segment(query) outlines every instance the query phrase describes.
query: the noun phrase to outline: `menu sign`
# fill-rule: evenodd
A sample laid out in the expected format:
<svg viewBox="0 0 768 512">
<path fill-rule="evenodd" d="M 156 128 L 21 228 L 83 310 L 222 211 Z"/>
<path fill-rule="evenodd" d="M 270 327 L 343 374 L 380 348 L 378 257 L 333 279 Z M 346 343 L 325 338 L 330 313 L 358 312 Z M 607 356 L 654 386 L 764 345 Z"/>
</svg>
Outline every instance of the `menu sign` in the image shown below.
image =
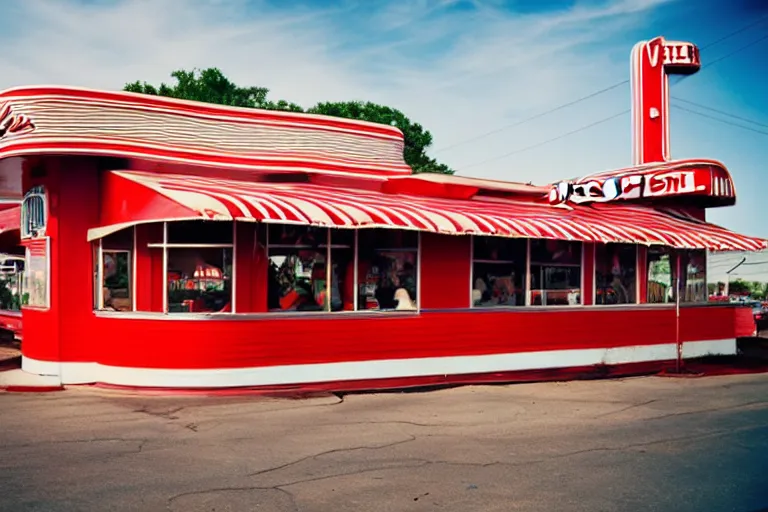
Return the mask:
<svg viewBox="0 0 768 512">
<path fill-rule="evenodd" d="M 42 238 L 31 240 L 25 244 L 26 249 L 24 279 L 24 289 L 23 302 L 25 307 L 44 308 L 50 308 L 50 288 L 49 284 L 50 276 L 50 237 Z"/>
</svg>

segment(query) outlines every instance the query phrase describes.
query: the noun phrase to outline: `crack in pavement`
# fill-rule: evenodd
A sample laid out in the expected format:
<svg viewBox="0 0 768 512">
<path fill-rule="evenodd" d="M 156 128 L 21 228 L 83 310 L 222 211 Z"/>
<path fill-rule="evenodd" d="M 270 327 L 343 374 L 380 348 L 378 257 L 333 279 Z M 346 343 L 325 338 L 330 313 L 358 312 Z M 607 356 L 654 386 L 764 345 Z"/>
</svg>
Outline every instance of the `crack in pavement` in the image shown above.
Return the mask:
<svg viewBox="0 0 768 512">
<path fill-rule="evenodd" d="M 594 415 L 594 419 L 603 418 L 605 417 L 622 413 L 632 409 L 649 405 L 659 401 L 656 399 L 652 399 L 647 401 L 639 403 L 632 404 L 618 410 L 612 411 L 595 416 Z"/>
<path fill-rule="evenodd" d="M 408 439 L 393 442 L 381 445 L 368 445 L 346 448 L 340 448 L 326 451 L 311 455 L 306 456 L 291 462 L 286 463 L 281 465 L 251 473 L 245 476 L 254 477 L 281 470 L 301 463 L 308 460 L 316 459 L 323 456 L 338 453 L 349 452 L 363 450 L 378 450 L 387 448 L 412 442 L 416 440 L 417 436 L 408 436 Z"/>
<path fill-rule="evenodd" d="M 732 433 L 759 429 L 765 427 L 759 426 L 719 431 L 703 434 L 683 436 L 675 438 L 650 441 L 610 447 L 597 447 L 554 455 L 545 458 L 514 462 L 497 461 L 487 462 L 471 462 L 440 460 L 432 460 L 419 458 L 413 459 L 413 463 L 394 466 L 381 466 L 359 470 L 338 473 L 279 483 L 272 487 L 287 487 L 304 483 L 319 481 L 340 477 L 379 471 L 408 468 L 412 469 L 428 465 L 443 465 L 477 467 L 483 468 L 495 466 L 520 467 L 532 464 L 539 464 L 570 457 L 598 452 L 631 450 L 655 445 L 690 441 L 716 437 Z M 363 449 L 372 449 L 385 448 L 385 446 L 377 447 L 362 447 L 334 450 L 306 457 L 284 465 L 248 475 L 252 477 L 283 469 L 326 454 Z M 388 447 L 413 441 L 407 440 L 389 444 Z"/>
<path fill-rule="evenodd" d="M 450 428 L 455 427 L 463 427 L 467 425 L 452 423 L 438 423 L 434 424 L 428 423 L 423 423 L 401 420 L 384 420 L 382 421 L 364 421 L 352 422 L 332 423 L 331 426 L 341 426 L 364 425 L 385 425 L 389 424 L 398 425 L 405 425 L 419 427 L 427 427 L 442 428 L 446 427 Z"/>
<path fill-rule="evenodd" d="M 751 407 L 755 405 L 768 405 L 768 401 L 762 400 L 758 400 L 730 406 L 725 406 L 716 408 L 702 409 L 692 411 L 688 411 L 676 413 L 672 413 L 643 419 L 643 421 L 655 421 L 674 417 L 687 416 L 692 415 L 734 410 Z"/>
<path fill-rule="evenodd" d="M 166 509 L 171 510 L 174 502 L 181 498 L 192 496 L 199 496 L 209 494 L 232 492 L 263 491 L 273 490 L 282 493 L 288 497 L 294 510 L 299 512 L 299 508 L 294 494 L 289 491 L 278 486 L 268 486 L 264 487 L 256 486 L 231 486 L 227 487 L 220 487 L 182 493 L 169 497 L 166 504 Z"/>
<path fill-rule="evenodd" d="M 52 441 L 40 441 L 32 443 L 13 444 L 0 446 L 3 449 L 37 447 L 43 445 L 74 444 L 81 443 L 123 442 L 128 443 L 133 442 L 142 445 L 148 441 L 147 439 L 115 438 L 90 438 L 88 439 L 62 440 Z"/>
</svg>

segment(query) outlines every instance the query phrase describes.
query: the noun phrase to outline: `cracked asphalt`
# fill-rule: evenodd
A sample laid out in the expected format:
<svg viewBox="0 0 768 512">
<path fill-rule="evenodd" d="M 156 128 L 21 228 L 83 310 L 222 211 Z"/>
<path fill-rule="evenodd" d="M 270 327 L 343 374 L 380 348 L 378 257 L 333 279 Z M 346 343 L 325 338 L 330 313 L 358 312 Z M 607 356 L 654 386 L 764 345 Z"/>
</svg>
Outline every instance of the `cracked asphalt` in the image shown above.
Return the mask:
<svg viewBox="0 0 768 512">
<path fill-rule="evenodd" d="M 49 394 L 0 394 L 0 511 L 286 511 L 381 512 L 404 511 L 733 511 L 754 512 L 768 509 L 768 374 L 686 379 L 653 377 L 620 380 L 457 388 L 431 392 L 333 396 L 300 400 L 241 396 L 160 396 L 81 388 Z"/>
</svg>

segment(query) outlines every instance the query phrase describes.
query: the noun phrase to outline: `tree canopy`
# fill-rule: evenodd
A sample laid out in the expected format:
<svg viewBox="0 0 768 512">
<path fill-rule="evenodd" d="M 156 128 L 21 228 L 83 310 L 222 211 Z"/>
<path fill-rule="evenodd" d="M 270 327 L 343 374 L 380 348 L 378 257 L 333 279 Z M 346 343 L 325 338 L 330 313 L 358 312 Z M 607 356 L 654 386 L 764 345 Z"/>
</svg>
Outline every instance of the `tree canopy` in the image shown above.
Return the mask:
<svg viewBox="0 0 768 512">
<path fill-rule="evenodd" d="M 432 135 L 419 124 L 411 121 L 403 112 L 390 107 L 369 102 L 354 101 L 340 102 L 322 102 L 305 110 L 299 105 L 283 100 L 273 101 L 268 98 L 269 89 L 262 87 L 241 87 L 231 81 L 217 67 L 201 70 L 178 70 L 170 73 L 176 83 L 170 84 L 162 83 L 158 86 L 139 81 L 125 84 L 124 91 L 162 96 L 230 106 L 312 113 L 365 121 L 395 126 L 403 132 L 405 140 L 404 159 L 415 173 L 429 172 L 433 173 L 454 174 L 452 169 L 427 155 L 426 151 L 432 145 Z"/>
</svg>

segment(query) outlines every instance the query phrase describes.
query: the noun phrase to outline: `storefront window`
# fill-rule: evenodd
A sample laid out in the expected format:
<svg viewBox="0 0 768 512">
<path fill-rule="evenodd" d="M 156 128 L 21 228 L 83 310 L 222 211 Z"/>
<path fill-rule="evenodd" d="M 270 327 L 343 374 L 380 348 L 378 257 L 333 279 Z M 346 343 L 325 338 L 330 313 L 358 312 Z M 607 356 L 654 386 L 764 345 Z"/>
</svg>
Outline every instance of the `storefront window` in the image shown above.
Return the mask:
<svg viewBox="0 0 768 512">
<path fill-rule="evenodd" d="M 418 232 L 381 229 L 366 229 L 359 232 L 358 259 L 358 310 L 416 310 L 418 306 L 418 260 L 419 238 Z"/>
<path fill-rule="evenodd" d="M 133 272 L 134 228 L 127 228 L 107 236 L 99 241 L 95 251 L 97 267 L 95 293 L 97 309 L 111 311 L 133 311 L 132 278 Z"/>
<path fill-rule="evenodd" d="M 637 302 L 636 287 L 636 280 L 637 246 L 630 244 L 597 244 L 595 258 L 595 277 L 596 289 L 595 304 L 603 305 L 620 304 L 633 304 Z"/>
<path fill-rule="evenodd" d="M 671 252 L 669 248 L 663 247 L 650 247 L 648 250 L 647 263 L 647 303 L 667 303 L 675 301 L 675 270 L 672 264 Z"/>
<path fill-rule="evenodd" d="M 23 279 L 25 260 L 23 255 L 0 254 L 0 310 L 4 310 L 19 311 L 23 303 Z"/>
<path fill-rule="evenodd" d="M 328 272 L 327 259 L 328 229 L 309 226 L 283 225 L 269 225 L 268 232 L 269 281 L 268 287 L 269 307 L 270 311 L 327 311 L 341 308 L 338 291 L 338 285 L 331 284 L 331 296 L 329 301 L 326 278 Z"/>
<path fill-rule="evenodd" d="M 696 303 L 707 302 L 706 260 L 706 250 L 688 250 L 679 252 L 681 259 L 681 269 L 684 270 L 681 277 L 683 280 L 681 287 L 682 292 L 681 299 L 682 302 Z"/>
<path fill-rule="evenodd" d="M 531 261 L 530 266 L 531 278 L 530 305 L 577 305 L 581 303 L 581 264 L 582 246 L 580 242 L 552 240 L 531 240 Z"/>
<path fill-rule="evenodd" d="M 472 279 L 473 286 L 472 293 L 472 305 L 476 307 L 511 306 L 525 306 L 525 286 L 527 243 L 527 239 L 484 237 L 475 236 L 473 240 Z"/>
<path fill-rule="evenodd" d="M 233 222 L 201 221 L 185 221 L 183 222 L 168 222 L 167 227 L 167 244 L 165 248 L 167 252 L 167 312 L 172 313 L 233 313 L 232 296 L 233 266 Z"/>
<path fill-rule="evenodd" d="M 169 248 L 167 257 L 168 265 L 168 313 L 188 312 L 231 312 L 232 288 L 232 248 Z"/>
</svg>

